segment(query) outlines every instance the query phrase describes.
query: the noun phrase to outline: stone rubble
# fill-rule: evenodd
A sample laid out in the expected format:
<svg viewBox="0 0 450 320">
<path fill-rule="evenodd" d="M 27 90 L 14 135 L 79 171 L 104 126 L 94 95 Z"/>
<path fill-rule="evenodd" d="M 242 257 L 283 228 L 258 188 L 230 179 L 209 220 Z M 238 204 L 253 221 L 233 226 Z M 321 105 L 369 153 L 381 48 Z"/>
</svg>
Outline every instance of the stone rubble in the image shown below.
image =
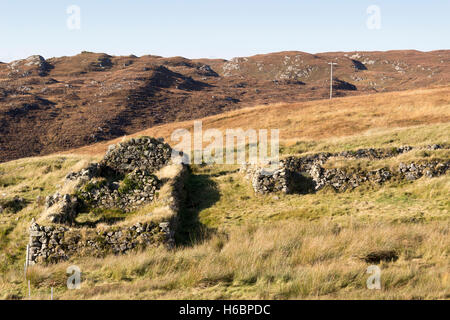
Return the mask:
<svg viewBox="0 0 450 320">
<path fill-rule="evenodd" d="M 98 163 L 90 163 L 87 167 L 77 172 L 71 172 L 66 176 L 66 180 L 81 180 L 82 182 L 86 182 L 97 176 L 101 175 L 101 165 Z"/>
<path fill-rule="evenodd" d="M 412 180 L 416 180 L 424 176 L 431 178 L 445 174 L 449 168 L 450 164 L 450 161 L 443 162 L 435 160 L 425 163 L 412 163 L 408 164 L 400 163 L 399 166 L 399 172 L 403 178 L 410 181 Z"/>
<path fill-rule="evenodd" d="M 377 184 L 382 184 L 394 178 L 408 180 L 416 180 L 423 176 L 434 177 L 442 175 L 446 173 L 449 167 L 449 161 L 440 161 L 436 160 L 426 161 L 422 161 L 419 163 L 412 162 L 408 164 L 400 163 L 397 169 L 391 170 L 387 168 L 381 168 L 376 170 L 366 171 L 361 170 L 351 171 L 340 168 L 333 168 L 329 169 L 322 167 L 330 157 L 340 157 L 356 159 L 366 158 L 373 159 L 382 159 L 396 156 L 414 149 L 409 146 L 401 146 L 403 147 L 388 149 L 361 149 L 354 151 L 346 151 L 335 153 L 320 153 L 299 157 L 292 156 L 282 160 L 279 167 L 275 170 L 271 172 L 260 167 L 244 165 L 241 167 L 240 171 L 245 173 L 247 178 L 251 180 L 254 191 L 261 194 L 276 192 L 292 193 L 300 190 L 295 190 L 299 180 L 308 180 L 313 187 L 312 191 L 321 189 L 327 186 L 331 186 L 335 191 L 342 191 L 355 188 L 366 182 Z M 448 148 L 448 146 L 438 145 L 425 146 L 425 150 L 434 150 Z M 307 188 L 300 191 L 305 193 L 305 190 L 311 190 Z"/>
</svg>

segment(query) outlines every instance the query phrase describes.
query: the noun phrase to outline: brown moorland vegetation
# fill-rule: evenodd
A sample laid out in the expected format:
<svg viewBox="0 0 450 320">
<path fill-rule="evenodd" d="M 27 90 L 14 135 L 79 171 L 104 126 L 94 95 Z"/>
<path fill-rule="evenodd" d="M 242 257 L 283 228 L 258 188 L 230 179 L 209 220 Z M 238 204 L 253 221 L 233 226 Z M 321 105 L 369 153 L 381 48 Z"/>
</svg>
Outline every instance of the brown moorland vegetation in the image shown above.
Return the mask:
<svg viewBox="0 0 450 320">
<path fill-rule="evenodd" d="M 191 60 L 180 57 L 167 58 L 156 56 L 111 56 L 107 54 L 84 52 L 75 56 L 44 59 L 38 55 L 9 63 L 0 63 L 0 161 L 6 161 L 34 155 L 42 155 L 74 148 L 131 134 L 159 124 L 200 118 L 233 110 L 260 104 L 289 103 L 327 98 L 329 88 L 329 61 L 337 62 L 333 84 L 336 97 L 422 88 L 428 86 L 449 85 L 450 50 L 426 52 L 407 50 L 380 52 L 342 52 L 311 54 L 302 52 L 283 52 L 224 60 L 218 59 L 203 59 Z M 348 123 L 341 121 L 336 130 L 345 131 Z"/>
<path fill-rule="evenodd" d="M 282 103 L 273 105 L 250 107 L 200 119 L 204 130 L 212 128 L 219 129 L 225 134 L 226 129 L 241 128 L 245 130 L 252 129 L 280 129 L 280 140 L 287 146 L 303 141 L 304 143 L 327 139 L 363 134 L 390 129 L 409 127 L 439 123 L 448 123 L 450 119 L 450 87 L 445 86 L 431 89 L 419 89 L 400 92 L 382 93 L 363 96 L 338 98 L 288 104 Z M 156 126 L 129 136 L 149 136 L 162 137 L 170 144 L 175 142 L 171 140 L 171 134 L 177 129 L 185 129 L 193 131 L 193 121 L 185 121 Z M 105 152 L 109 144 L 120 142 L 123 137 L 108 142 L 95 144 L 70 151 L 79 154 L 86 154 L 99 155 Z"/>
</svg>

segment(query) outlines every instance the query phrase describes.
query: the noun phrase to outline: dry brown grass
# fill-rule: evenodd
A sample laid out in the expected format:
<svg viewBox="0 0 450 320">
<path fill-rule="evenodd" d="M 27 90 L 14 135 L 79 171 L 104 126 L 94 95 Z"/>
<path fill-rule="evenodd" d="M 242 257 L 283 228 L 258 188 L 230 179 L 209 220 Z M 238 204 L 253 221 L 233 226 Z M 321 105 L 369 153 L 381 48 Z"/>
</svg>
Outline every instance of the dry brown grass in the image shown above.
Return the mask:
<svg viewBox="0 0 450 320">
<path fill-rule="evenodd" d="M 331 100 L 323 100 L 289 104 L 279 104 L 247 108 L 201 119 L 203 123 L 203 130 L 214 128 L 221 130 L 225 135 L 225 130 L 229 128 L 256 129 L 280 129 L 280 139 L 288 145 L 299 140 L 316 140 L 357 135 L 369 131 L 417 126 L 426 124 L 445 123 L 450 121 L 450 86 L 430 89 L 411 90 L 402 92 L 382 93 L 372 95 L 338 98 Z M 145 135 L 158 137 L 162 137 L 169 143 L 174 143 L 171 139 L 171 135 L 174 130 L 182 128 L 192 131 L 194 121 L 186 121 L 167 124 L 151 128 L 132 135 L 137 136 Z M 105 152 L 109 144 L 119 142 L 124 138 L 120 138 L 104 143 L 100 143 L 70 151 L 82 154 L 101 154 Z"/>
<path fill-rule="evenodd" d="M 121 257 L 110 256 L 104 259 L 88 258 L 47 267 L 31 267 L 29 276 L 32 282 L 34 299 L 48 299 L 49 286 L 55 286 L 57 299 L 230 299 L 331 299 L 341 298 L 352 299 L 445 299 L 450 297 L 448 255 L 450 246 L 449 223 L 395 225 L 379 223 L 369 225 L 356 222 L 337 225 L 332 220 L 319 222 L 300 222 L 284 221 L 262 226 L 248 225 L 227 229 L 227 236 L 219 234 L 197 246 L 169 251 L 163 248 L 155 248 Z M 400 255 L 396 262 L 381 262 L 380 266 L 382 290 L 369 290 L 366 286 L 368 264 L 360 258 L 378 250 L 394 250 Z M 82 270 L 83 283 L 81 290 L 66 290 L 65 285 L 65 270 L 71 264 L 77 264 Z M 21 274 L 11 272 L 7 278 L 11 281 L 20 281 Z"/>
</svg>

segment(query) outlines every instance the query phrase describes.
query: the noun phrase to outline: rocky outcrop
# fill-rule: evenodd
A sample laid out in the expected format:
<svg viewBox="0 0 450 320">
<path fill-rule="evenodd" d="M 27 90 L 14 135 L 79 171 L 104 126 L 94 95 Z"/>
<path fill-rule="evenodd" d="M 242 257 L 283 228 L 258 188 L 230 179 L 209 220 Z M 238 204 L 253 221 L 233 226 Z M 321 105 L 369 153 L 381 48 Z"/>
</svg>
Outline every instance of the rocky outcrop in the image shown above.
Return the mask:
<svg viewBox="0 0 450 320">
<path fill-rule="evenodd" d="M 42 77 L 47 76 L 49 71 L 54 67 L 48 63 L 42 56 L 38 55 L 33 55 L 25 59 L 17 60 L 12 62 L 7 65 L 10 70 L 8 74 L 9 77 L 25 77 L 33 75 L 38 75 Z"/>
<path fill-rule="evenodd" d="M 209 65 L 203 64 L 197 67 L 197 73 L 203 76 L 217 77 L 219 76 Z"/>
</svg>

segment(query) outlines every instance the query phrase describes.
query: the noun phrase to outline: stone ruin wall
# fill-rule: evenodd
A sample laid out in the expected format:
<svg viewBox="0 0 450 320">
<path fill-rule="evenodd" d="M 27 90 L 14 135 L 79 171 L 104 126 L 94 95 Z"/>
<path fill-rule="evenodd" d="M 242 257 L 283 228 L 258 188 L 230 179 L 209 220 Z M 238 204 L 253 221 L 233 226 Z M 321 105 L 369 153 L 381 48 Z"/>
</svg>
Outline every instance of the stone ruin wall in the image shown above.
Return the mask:
<svg viewBox="0 0 450 320">
<path fill-rule="evenodd" d="M 450 166 L 450 161 L 431 160 L 406 163 L 400 163 L 396 169 L 382 168 L 376 170 L 366 171 L 360 170 L 352 171 L 335 167 L 330 169 L 322 167 L 330 157 L 341 157 L 351 159 L 367 158 L 372 159 L 383 159 L 396 156 L 414 149 L 410 145 L 397 148 L 387 149 L 360 149 L 356 151 L 347 151 L 336 153 L 320 153 L 299 157 L 290 156 L 280 161 L 279 167 L 274 172 L 260 167 L 244 165 L 240 169 L 251 182 L 255 192 L 261 194 L 276 192 L 293 193 L 291 192 L 310 193 L 328 186 L 339 192 L 355 188 L 367 182 L 382 184 L 394 178 L 404 180 L 416 180 L 423 176 L 434 177 L 445 174 Z M 430 150 L 447 148 L 450 146 L 431 145 L 424 148 Z"/>
<path fill-rule="evenodd" d="M 100 163 L 91 163 L 88 167 L 77 172 L 67 174 L 65 184 L 73 184 L 75 190 L 70 194 L 64 194 L 56 193 L 46 198 L 45 214 L 50 222 L 71 225 L 80 210 L 89 210 L 89 208 L 111 209 L 115 208 L 127 212 L 133 211 L 142 205 L 153 201 L 156 193 L 163 183 L 153 174 L 169 163 L 172 151 L 169 145 L 153 138 L 143 137 L 141 138 L 133 138 L 117 145 L 111 145 Z"/>
<path fill-rule="evenodd" d="M 173 214 L 160 221 L 145 221 L 136 223 L 130 226 L 110 226 L 99 228 L 82 228 L 70 227 L 67 222 L 72 221 L 77 214 L 78 198 L 74 195 L 54 195 L 47 198 L 47 210 L 54 206 L 64 209 L 59 214 L 52 215 L 51 225 L 40 225 L 33 220 L 30 228 L 29 251 L 28 261 L 29 265 L 37 263 L 53 263 L 66 260 L 71 257 L 84 255 L 95 256 L 103 256 L 107 254 L 124 254 L 130 250 L 144 248 L 150 246 L 165 245 L 171 249 L 175 244 L 174 237 L 178 219 L 178 213 L 184 201 L 185 192 L 184 187 L 186 178 L 189 174 L 189 167 L 180 164 L 180 168 L 175 176 L 167 181 L 170 185 L 170 192 L 165 201 Z M 149 138 L 131 140 L 111 148 L 100 164 L 91 164 L 86 168 L 78 172 L 69 174 L 66 179 L 73 181 L 77 181 L 80 188 L 106 170 L 117 170 L 124 174 L 128 172 L 153 172 L 160 169 L 168 163 L 170 155 L 170 147 Z M 139 159 L 138 154 L 144 155 L 144 159 Z M 156 145 L 156 149 L 152 149 L 151 144 Z M 126 153 L 130 149 L 134 151 Z M 133 169 L 135 165 L 139 169 Z"/>
</svg>

